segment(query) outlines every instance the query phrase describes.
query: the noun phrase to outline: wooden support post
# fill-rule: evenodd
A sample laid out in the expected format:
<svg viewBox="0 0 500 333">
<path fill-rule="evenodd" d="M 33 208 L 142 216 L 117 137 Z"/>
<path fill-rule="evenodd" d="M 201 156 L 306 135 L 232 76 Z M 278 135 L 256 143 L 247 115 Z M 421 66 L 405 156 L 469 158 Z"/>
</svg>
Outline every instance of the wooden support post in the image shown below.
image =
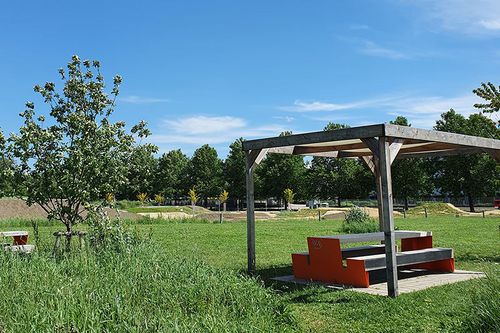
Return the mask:
<svg viewBox="0 0 500 333">
<path fill-rule="evenodd" d="M 253 173 L 254 165 L 258 151 L 256 155 L 253 151 L 246 151 L 246 190 L 247 212 L 247 247 L 248 269 L 248 273 L 255 273 L 256 269 L 255 250 L 255 221 L 254 204 L 255 206 L 254 197 L 254 184 Z"/>
<path fill-rule="evenodd" d="M 386 137 L 379 137 L 379 151 L 378 168 L 380 176 L 380 181 L 382 208 L 382 219 L 385 245 L 387 284 L 388 286 L 388 295 L 391 297 L 397 297 L 399 293 L 398 288 L 397 266 L 395 248 L 395 237 L 394 230 L 393 207 L 392 183 L 391 172 L 391 159 L 390 146 Z"/>
</svg>

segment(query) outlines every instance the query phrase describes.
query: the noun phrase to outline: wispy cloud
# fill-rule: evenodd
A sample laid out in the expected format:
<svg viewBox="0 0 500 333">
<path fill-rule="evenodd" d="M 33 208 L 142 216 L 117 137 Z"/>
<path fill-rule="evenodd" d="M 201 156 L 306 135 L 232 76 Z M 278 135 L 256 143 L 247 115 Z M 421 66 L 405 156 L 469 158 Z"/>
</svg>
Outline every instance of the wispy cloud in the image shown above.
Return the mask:
<svg viewBox="0 0 500 333">
<path fill-rule="evenodd" d="M 249 125 L 247 121 L 239 117 L 227 116 L 193 116 L 189 117 L 183 117 L 172 120 L 167 120 L 163 122 L 163 126 L 159 132 L 165 132 L 169 134 L 159 134 L 150 136 L 150 141 L 161 146 L 167 145 L 170 149 L 186 145 L 199 147 L 204 144 L 224 144 L 228 145 L 236 139 L 242 137 L 249 139 L 253 138 L 279 135 L 281 132 L 291 129 L 279 124 L 272 124 L 256 127 Z"/>
<path fill-rule="evenodd" d="M 381 46 L 371 41 L 365 41 L 362 47 L 358 50 L 362 53 L 366 55 L 385 58 L 396 60 L 405 59 L 410 59 L 410 56 L 402 52 L 392 49 Z"/>
<path fill-rule="evenodd" d="M 349 27 L 350 30 L 369 30 L 371 29 L 370 26 L 363 24 L 351 24 Z"/>
<path fill-rule="evenodd" d="M 289 123 L 294 121 L 295 119 L 294 117 L 288 116 L 274 116 L 273 119 L 283 120 Z"/>
<path fill-rule="evenodd" d="M 431 128 L 442 113 L 446 112 L 451 108 L 466 116 L 477 111 L 472 106 L 479 101 L 478 97 L 471 93 L 455 96 L 426 96 L 411 94 L 395 94 L 391 96 L 384 96 L 376 98 L 339 103 L 335 103 L 320 101 L 308 102 L 310 103 L 295 101 L 292 106 L 284 107 L 280 107 L 281 110 L 286 110 L 290 112 L 302 112 L 314 114 L 323 113 L 319 116 L 312 116 L 310 119 L 322 121 L 360 120 L 360 112 L 350 114 L 344 113 L 340 114 L 336 111 L 360 110 L 367 111 L 379 111 L 377 118 L 401 115 L 407 117 L 412 124 L 417 127 Z"/>
<path fill-rule="evenodd" d="M 451 31 L 472 35 L 481 35 L 496 34 L 500 33 L 500 1 L 496 0 L 438 0 L 404 0 L 400 2 L 418 7 L 422 11 L 426 26 Z"/>
<path fill-rule="evenodd" d="M 162 103 L 169 102 L 169 100 L 168 99 L 158 98 L 144 97 L 133 95 L 127 95 L 129 96 L 118 97 L 118 101 L 120 102 L 132 104 L 145 104 Z"/>
</svg>

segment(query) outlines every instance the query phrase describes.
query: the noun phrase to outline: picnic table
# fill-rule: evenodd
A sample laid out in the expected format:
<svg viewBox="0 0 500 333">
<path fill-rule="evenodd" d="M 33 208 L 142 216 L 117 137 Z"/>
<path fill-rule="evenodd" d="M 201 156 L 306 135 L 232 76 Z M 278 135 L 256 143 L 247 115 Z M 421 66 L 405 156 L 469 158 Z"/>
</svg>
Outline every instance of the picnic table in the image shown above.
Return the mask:
<svg viewBox="0 0 500 333">
<path fill-rule="evenodd" d="M 34 250 L 34 245 L 27 245 L 29 236 L 27 231 L 4 231 L 0 233 L 0 245 L 2 246 L 3 250 L 17 252 L 30 253 Z M 4 243 L 4 239 L 12 237 L 12 243 Z"/>
<path fill-rule="evenodd" d="M 384 240 L 384 232 L 310 237 L 307 238 L 309 252 L 297 253 L 292 253 L 292 263 L 295 278 L 331 283 L 349 285 L 357 287 L 370 287 L 370 272 L 386 268 L 385 245 L 381 244 L 342 248 L 340 244 L 354 243 L 379 242 Z M 454 272 L 454 261 L 453 250 L 449 248 L 432 248 L 432 233 L 425 231 L 394 231 L 395 239 L 401 241 L 401 251 L 396 253 L 397 266 L 414 269 L 424 269 L 436 271 Z"/>
</svg>

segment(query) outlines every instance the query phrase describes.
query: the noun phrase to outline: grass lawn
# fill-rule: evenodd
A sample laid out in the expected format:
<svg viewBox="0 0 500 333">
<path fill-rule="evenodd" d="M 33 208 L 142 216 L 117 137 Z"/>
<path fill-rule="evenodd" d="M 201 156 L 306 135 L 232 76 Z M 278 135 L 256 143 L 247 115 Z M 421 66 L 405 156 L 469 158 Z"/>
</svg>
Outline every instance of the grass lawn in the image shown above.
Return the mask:
<svg viewBox="0 0 500 333">
<path fill-rule="evenodd" d="M 272 284 L 269 277 L 291 273 L 291 252 L 306 250 L 306 236 L 338 234 L 342 222 L 333 220 L 319 221 L 313 220 L 279 219 L 256 222 L 256 252 L 257 268 L 266 286 L 276 291 L 276 296 L 287 302 L 298 323 L 300 331 L 309 332 L 455 332 L 468 315 L 475 311 L 472 307 L 477 288 L 483 281 L 468 281 L 403 295 L 395 299 L 361 294 L 349 291 L 332 291 L 321 287 L 293 288 L 289 286 Z M 234 271 L 243 271 L 246 266 L 246 225 L 244 221 L 219 224 L 196 222 L 158 220 L 144 224 L 138 223 L 134 225 L 140 232 L 150 233 L 158 246 L 186 258 L 193 257 L 201 260 L 209 266 Z M 427 218 L 396 218 L 396 227 L 401 230 L 424 230 L 433 232 L 435 246 L 454 248 L 457 269 L 480 270 L 487 271 L 496 276 L 500 273 L 500 236 L 499 232 L 500 218 L 486 218 L 445 216 Z M 56 226 L 41 226 L 40 233 L 43 243 L 50 247 L 52 239 L 51 233 L 60 228 Z M 0 230 L 20 229 L 19 225 L 12 228 L 4 222 L 0 222 Z"/>
</svg>

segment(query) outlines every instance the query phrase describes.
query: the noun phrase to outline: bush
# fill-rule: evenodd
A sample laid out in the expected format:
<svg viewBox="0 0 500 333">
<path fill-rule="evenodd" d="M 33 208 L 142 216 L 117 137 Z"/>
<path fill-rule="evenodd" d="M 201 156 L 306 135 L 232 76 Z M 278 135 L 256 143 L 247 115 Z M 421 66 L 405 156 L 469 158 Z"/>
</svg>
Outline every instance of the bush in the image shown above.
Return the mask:
<svg viewBox="0 0 500 333">
<path fill-rule="evenodd" d="M 266 289 L 254 279 L 238 275 L 232 271 L 215 269 L 200 261 L 174 253 L 167 253 L 147 243 L 143 243 L 130 252 L 112 252 L 106 256 L 96 256 L 91 254 L 67 256 L 58 261 L 36 252 L 29 258 L 0 252 L 0 279 L 2 286 L 0 297 L 0 332 L 250 332 L 288 332 L 296 330 L 294 319 L 279 296 Z"/>
<path fill-rule="evenodd" d="M 463 322 L 462 327 L 463 332 L 500 332 L 500 278 L 498 270 L 496 273 L 492 272 L 488 272 L 487 277 L 478 281 L 472 297 L 472 306 L 468 312 Z"/>
<path fill-rule="evenodd" d="M 367 212 L 358 207 L 352 207 L 347 213 L 344 221 L 340 230 L 345 233 L 364 233 L 375 232 L 379 231 L 379 227 L 377 223 L 371 218 Z"/>
</svg>

